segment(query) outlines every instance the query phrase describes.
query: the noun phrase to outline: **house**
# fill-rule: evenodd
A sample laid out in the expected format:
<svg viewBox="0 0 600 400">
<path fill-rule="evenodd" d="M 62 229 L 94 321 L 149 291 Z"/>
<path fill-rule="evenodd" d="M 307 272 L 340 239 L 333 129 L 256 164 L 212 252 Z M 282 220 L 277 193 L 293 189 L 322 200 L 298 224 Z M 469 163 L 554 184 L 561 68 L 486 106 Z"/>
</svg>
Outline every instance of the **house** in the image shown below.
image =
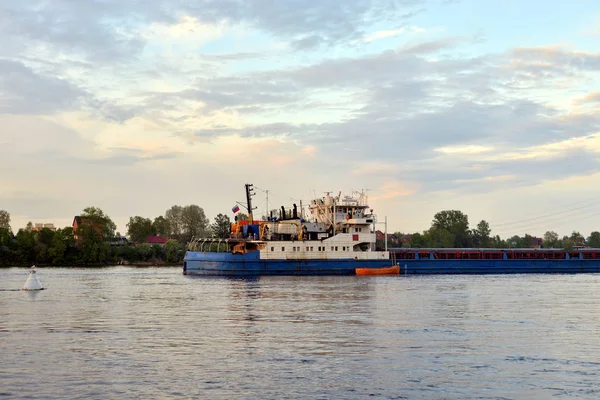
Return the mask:
<svg viewBox="0 0 600 400">
<path fill-rule="evenodd" d="M 410 234 L 404 234 L 406 235 L 402 235 L 399 240 L 402 245 L 410 245 L 412 241 L 412 235 Z"/>
<path fill-rule="evenodd" d="M 102 233 L 102 229 L 103 227 L 99 224 L 94 224 L 93 221 L 88 218 L 79 216 L 75 216 L 72 224 L 73 232 L 75 240 L 79 240 L 79 238 L 77 234 L 78 229 L 80 229 L 83 227 L 89 227 L 91 226 L 96 232 L 101 233 Z"/>
<path fill-rule="evenodd" d="M 130 243 L 126 237 L 124 236 L 116 236 L 110 240 L 110 245 L 113 246 L 126 246 L 130 245 Z"/>
<path fill-rule="evenodd" d="M 34 231 L 40 231 L 45 228 L 52 230 L 52 231 L 56 231 L 56 229 L 53 223 L 35 223 L 33 228 L 31 229 Z"/>
<path fill-rule="evenodd" d="M 153 245 L 165 245 L 168 240 L 168 239 L 165 238 L 160 236 L 148 236 L 146 242 L 147 243 Z"/>
<path fill-rule="evenodd" d="M 398 244 L 398 237 L 394 234 L 390 233 L 387 233 L 387 238 L 388 244 Z M 376 240 L 384 241 L 385 239 L 385 234 L 379 230 L 377 230 L 376 233 Z"/>
<path fill-rule="evenodd" d="M 531 248 L 538 248 L 536 249 L 542 248 L 543 239 L 542 238 L 532 237 L 531 236 L 529 248 L 530 247 Z"/>
</svg>

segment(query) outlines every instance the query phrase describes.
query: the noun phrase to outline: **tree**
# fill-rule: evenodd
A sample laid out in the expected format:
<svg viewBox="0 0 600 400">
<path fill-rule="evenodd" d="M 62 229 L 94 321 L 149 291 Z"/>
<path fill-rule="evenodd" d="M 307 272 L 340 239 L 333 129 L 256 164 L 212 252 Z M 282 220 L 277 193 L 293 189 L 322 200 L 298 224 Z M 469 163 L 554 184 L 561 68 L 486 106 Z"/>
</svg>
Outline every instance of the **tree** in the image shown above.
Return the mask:
<svg viewBox="0 0 600 400">
<path fill-rule="evenodd" d="M 10 215 L 7 211 L 3 210 L 0 210 L 0 229 L 5 229 L 9 231 L 11 231 L 10 220 Z"/>
<path fill-rule="evenodd" d="M 130 217 L 130 218 L 127 224 L 129 239 L 135 243 L 142 243 L 146 242 L 148 236 L 152 236 L 156 234 L 156 232 L 152 220 L 139 216 Z"/>
<path fill-rule="evenodd" d="M 561 242 L 561 247 L 565 249 L 566 250 L 572 250 L 574 244 L 570 237 L 565 235 L 562 239 Z"/>
<path fill-rule="evenodd" d="M 12 246 L 13 248 L 13 237 L 12 233 L 9 229 L 5 228 L 0 228 L 0 265 L 8 265 L 12 259 L 13 255 Z"/>
<path fill-rule="evenodd" d="M 510 247 L 507 242 L 506 240 L 501 239 L 499 235 L 496 235 L 491 239 L 492 245 L 494 248 L 498 248 L 502 249 Z"/>
<path fill-rule="evenodd" d="M 170 235 L 170 228 L 168 220 L 164 217 L 163 216 L 159 216 L 154 219 L 153 223 L 153 227 L 156 234 L 160 236 L 167 237 Z"/>
<path fill-rule="evenodd" d="M 188 242 L 193 237 L 205 237 L 209 226 L 209 222 L 202 208 L 196 205 L 189 205 L 184 207 L 181 212 L 182 236 L 183 241 Z"/>
<path fill-rule="evenodd" d="M 542 243 L 544 248 L 555 248 L 560 247 L 559 244 L 559 237 L 557 233 L 553 231 L 548 231 L 544 233 L 543 238 L 542 236 L 543 241 Z"/>
<path fill-rule="evenodd" d="M 211 230 L 214 237 L 221 238 L 227 238 L 230 236 L 231 228 L 231 222 L 228 216 L 222 214 L 218 214 L 215 218 L 215 222 L 211 226 Z"/>
<path fill-rule="evenodd" d="M 86 264 L 92 263 L 105 262 L 110 256 L 111 250 L 110 246 L 107 242 L 113 238 L 116 230 L 116 226 L 112 220 L 99 208 L 95 207 L 86 207 L 80 216 L 80 223 L 75 234 L 77 235 L 79 243 L 79 262 Z"/>
<path fill-rule="evenodd" d="M 473 232 L 473 238 L 476 246 L 485 247 L 489 247 L 491 242 L 490 233 L 491 235 L 491 230 L 487 221 L 483 220 L 478 223 L 477 228 Z"/>
<path fill-rule="evenodd" d="M 23 229 L 19 229 L 15 237 L 16 252 L 15 254 L 18 261 L 22 265 L 34 263 L 36 258 L 35 245 L 36 247 L 36 240 L 34 232 Z"/>
<path fill-rule="evenodd" d="M 432 222 L 432 228 L 439 229 L 443 229 L 449 232 L 453 238 L 453 247 L 471 247 L 471 241 L 469 227 L 468 216 L 460 211 L 456 210 L 447 210 L 436 213 Z"/>
<path fill-rule="evenodd" d="M 585 244 L 585 239 L 581 233 L 577 231 L 573 231 L 570 237 L 569 238 L 572 244 L 572 246 L 584 246 Z"/>
<path fill-rule="evenodd" d="M 67 227 L 62 229 L 58 229 L 54 234 L 53 240 L 49 250 L 49 254 L 52 259 L 52 263 L 55 265 L 63 265 L 69 262 L 73 262 L 68 258 L 69 249 L 74 249 L 75 243 L 73 236 L 73 231 L 71 227 Z"/>
<path fill-rule="evenodd" d="M 410 247 L 415 248 L 421 248 L 426 246 L 424 235 L 418 232 L 415 233 L 411 235 L 410 243 Z"/>
<path fill-rule="evenodd" d="M 239 212 L 235 215 L 234 220 L 236 221 L 240 221 L 249 219 L 248 218 L 248 214 L 242 212 Z"/>
<path fill-rule="evenodd" d="M 181 252 L 182 254 L 181 246 L 178 241 L 174 240 L 168 240 L 165 245 L 165 255 L 167 263 L 173 263 L 181 261 Z"/>
<path fill-rule="evenodd" d="M 182 225 L 183 227 L 182 217 L 183 207 L 175 205 L 165 212 L 165 219 L 167 222 L 169 229 L 169 236 L 178 239 L 182 236 Z"/>
<path fill-rule="evenodd" d="M 109 216 L 104 213 L 100 208 L 94 207 L 86 207 L 81 214 L 82 223 L 88 231 L 92 230 L 98 232 L 103 240 L 109 240 L 113 238 L 116 230 L 116 226 Z"/>
<path fill-rule="evenodd" d="M 596 248 L 600 248 L 600 232 L 597 231 L 593 231 L 587 239 L 587 243 L 589 247 Z"/>
<path fill-rule="evenodd" d="M 444 228 L 440 227 L 433 227 L 426 233 L 425 237 L 428 242 L 428 247 L 445 248 L 460 247 L 455 245 L 455 238 L 452 233 L 448 230 Z"/>
</svg>

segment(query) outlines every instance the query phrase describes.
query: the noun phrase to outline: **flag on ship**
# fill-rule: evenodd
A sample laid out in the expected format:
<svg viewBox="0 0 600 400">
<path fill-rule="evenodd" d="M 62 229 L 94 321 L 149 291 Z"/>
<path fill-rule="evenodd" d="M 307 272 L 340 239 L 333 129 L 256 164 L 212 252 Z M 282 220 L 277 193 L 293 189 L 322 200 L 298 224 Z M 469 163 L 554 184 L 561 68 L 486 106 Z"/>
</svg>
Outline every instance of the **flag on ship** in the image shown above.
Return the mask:
<svg viewBox="0 0 600 400">
<path fill-rule="evenodd" d="M 237 213 L 240 209 L 238 205 L 236 205 L 232 208 L 232 212 L 234 213 Z"/>
</svg>

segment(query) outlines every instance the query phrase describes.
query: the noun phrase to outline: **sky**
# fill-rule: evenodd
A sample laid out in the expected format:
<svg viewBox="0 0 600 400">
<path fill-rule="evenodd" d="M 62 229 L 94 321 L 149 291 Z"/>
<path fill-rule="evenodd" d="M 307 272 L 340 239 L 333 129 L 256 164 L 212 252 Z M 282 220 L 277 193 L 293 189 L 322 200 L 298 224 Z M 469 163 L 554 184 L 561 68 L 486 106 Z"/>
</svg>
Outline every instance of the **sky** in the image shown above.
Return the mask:
<svg viewBox="0 0 600 400">
<path fill-rule="evenodd" d="M 233 218 L 231 207 L 245 199 L 244 183 L 254 183 L 256 215 L 268 208 L 277 208 L 331 193 L 367 190 L 371 207 L 390 232 L 416 232 L 428 229 L 436 211 L 455 209 L 466 213 L 473 228 L 483 218 L 500 237 L 529 234 L 540 236 L 549 229 L 566 236 L 576 229 L 586 236 L 600 225 L 600 2 L 587 0 L 573 2 L 450 0 L 194 0 L 147 0 L 143 2 L 118 0 L 0 0 L 0 208 L 9 211 L 14 232 L 29 222 L 70 226 L 74 216 L 90 205 L 103 209 L 124 235 L 129 217 L 137 215 L 154 219 L 173 205 L 199 204 L 211 220 L 220 212 Z"/>
</svg>

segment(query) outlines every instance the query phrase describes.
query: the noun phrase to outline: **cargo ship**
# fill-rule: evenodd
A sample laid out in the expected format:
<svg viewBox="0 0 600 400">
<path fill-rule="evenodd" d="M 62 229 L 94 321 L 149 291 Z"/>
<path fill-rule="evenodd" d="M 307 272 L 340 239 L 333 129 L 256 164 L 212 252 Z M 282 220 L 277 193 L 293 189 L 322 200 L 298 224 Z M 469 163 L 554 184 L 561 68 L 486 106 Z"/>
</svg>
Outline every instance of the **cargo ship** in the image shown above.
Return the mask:
<svg viewBox="0 0 600 400">
<path fill-rule="evenodd" d="M 353 193 L 358 196 L 327 195 L 309 202 L 309 215 L 305 217 L 302 205 L 287 210 L 283 206 L 277 215 L 270 215 L 264 220 L 254 220 L 252 214 L 252 184 L 246 184 L 246 205 L 242 205 L 248 212 L 248 219 L 237 220 L 231 225 L 229 238 L 194 238 L 188 244 L 183 264 L 183 274 L 189 275 L 249 276 L 270 275 L 418 275 L 441 274 L 511 274 L 534 273 L 600 273 L 600 249 L 576 248 L 571 250 L 534 248 L 516 249 L 470 248 L 393 248 L 381 250 L 376 247 L 376 216 L 367 203 L 365 192 Z M 235 213 L 241 209 L 237 205 L 231 210 Z"/>
<path fill-rule="evenodd" d="M 375 246 L 376 238 L 375 230 L 376 216 L 369 206 L 365 192 L 356 192 L 351 196 L 332 195 L 330 191 L 323 197 L 311 200 L 308 215 L 304 215 L 302 203 L 299 210 L 295 203 L 291 209 L 281 208 L 277 215 L 270 215 L 264 220 L 254 220 L 252 214 L 253 184 L 246 184 L 246 204 L 241 204 L 248 212 L 248 218 L 231 223 L 231 231 L 228 238 L 194 238 L 188 244 L 183 265 L 183 274 L 189 275 L 249 276 L 264 275 L 355 275 L 359 269 L 359 274 L 398 274 L 398 266 L 393 263 L 388 251 L 377 251 Z M 239 209 L 238 204 L 232 210 L 235 214 Z"/>
<path fill-rule="evenodd" d="M 394 265 L 398 266 L 400 275 L 457 274 L 511 274 L 534 273 L 595 273 L 600 272 L 600 249 L 594 248 L 576 248 L 572 250 L 558 249 L 530 248 L 513 249 L 475 248 L 389 248 L 390 256 Z"/>
</svg>

